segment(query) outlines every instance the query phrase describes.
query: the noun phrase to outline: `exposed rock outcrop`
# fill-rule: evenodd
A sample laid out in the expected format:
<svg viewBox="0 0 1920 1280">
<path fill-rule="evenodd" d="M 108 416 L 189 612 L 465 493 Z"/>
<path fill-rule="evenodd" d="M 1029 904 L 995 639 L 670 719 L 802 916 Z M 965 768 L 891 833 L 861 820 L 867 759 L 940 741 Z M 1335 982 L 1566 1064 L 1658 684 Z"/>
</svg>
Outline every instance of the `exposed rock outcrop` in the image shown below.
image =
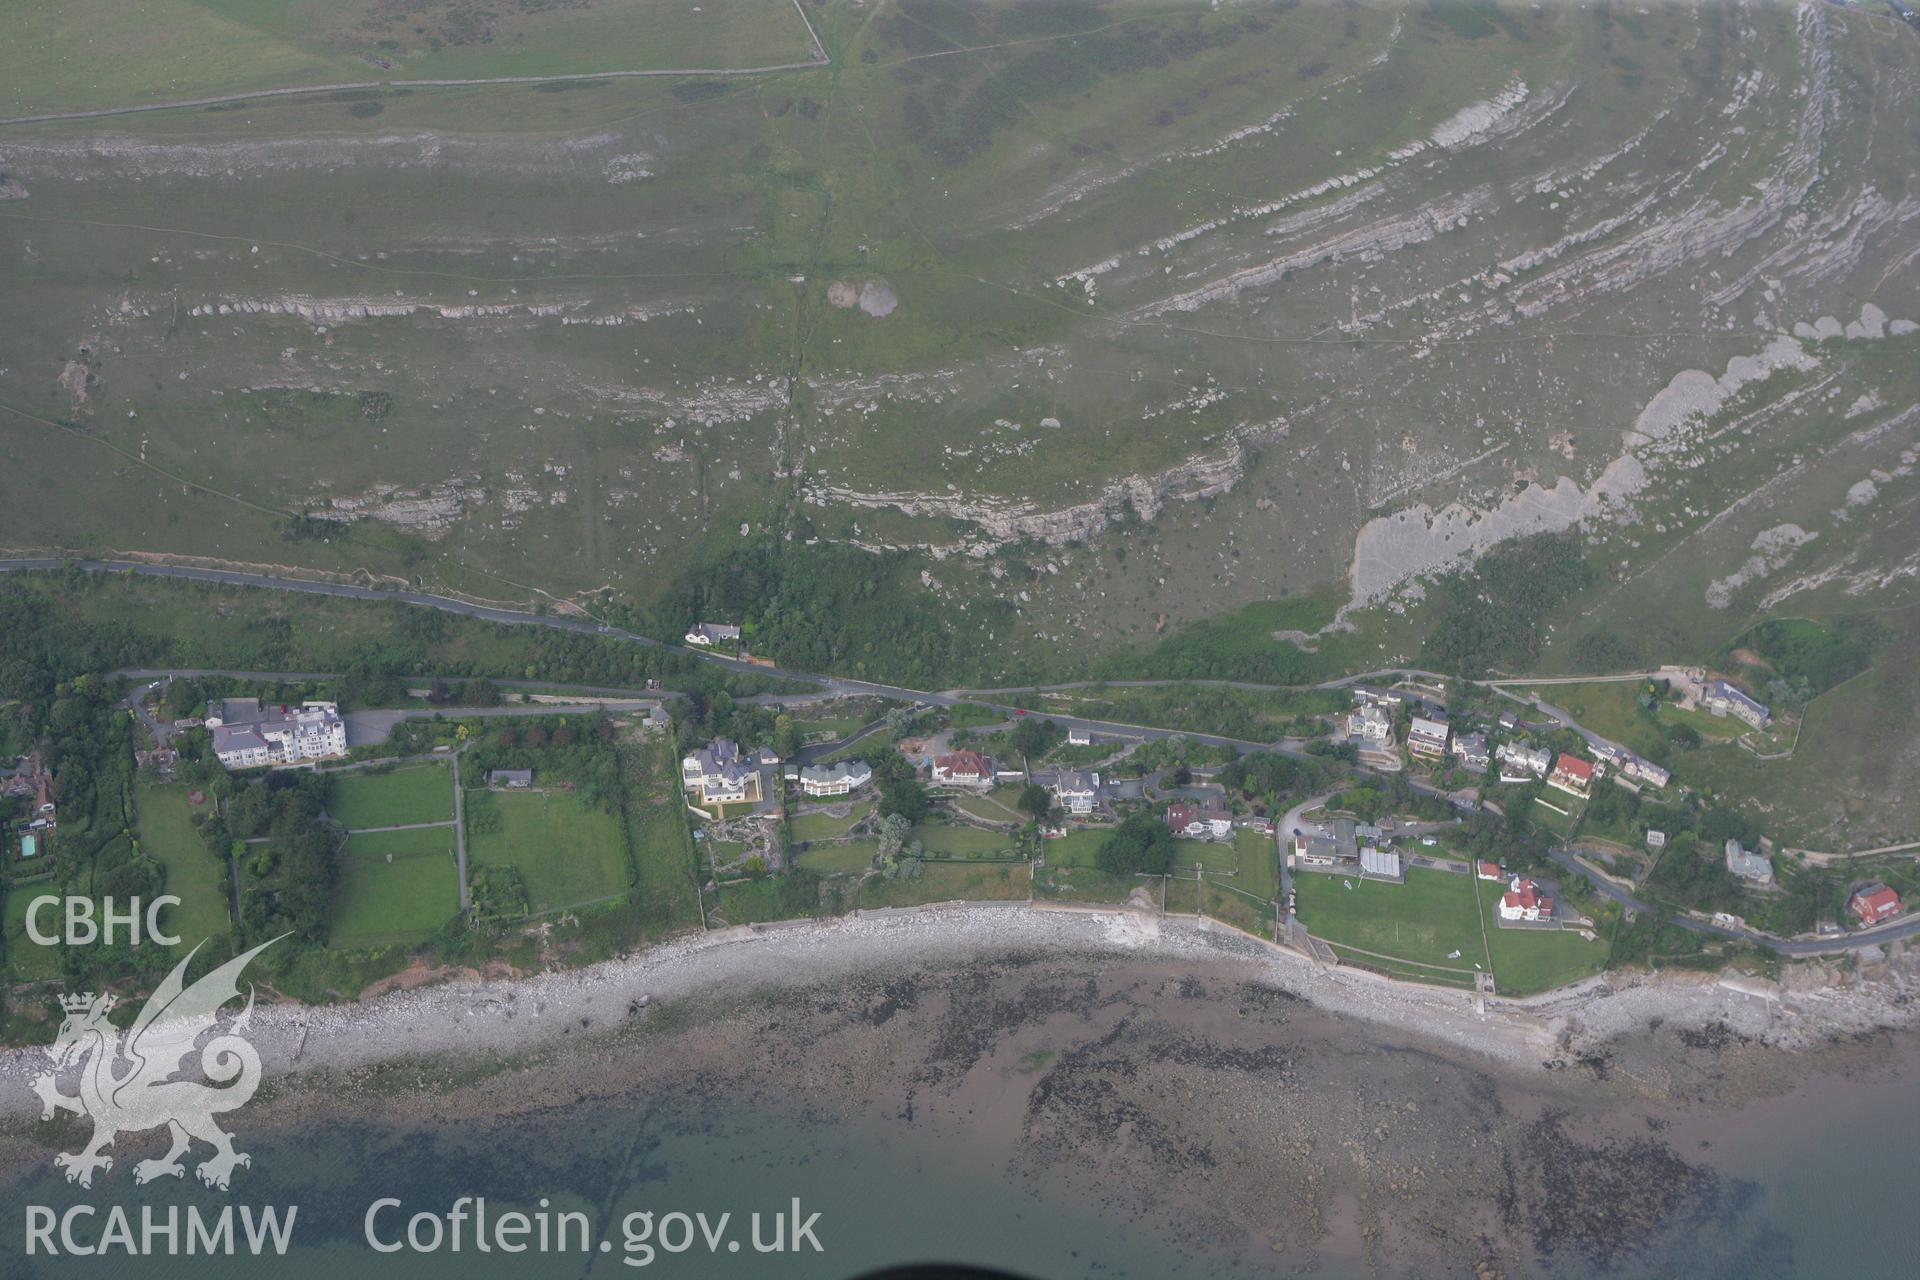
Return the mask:
<svg viewBox="0 0 1920 1280">
<path fill-rule="evenodd" d="M 1169 502 L 1196 501 L 1230 492 L 1243 478 L 1248 461 L 1249 441 L 1285 430 L 1282 425 L 1234 439 L 1220 456 L 1194 457 L 1157 473 L 1130 476 L 1108 483 L 1094 500 L 1055 510 L 1039 510 L 1029 503 L 1012 503 L 943 494 L 911 492 L 863 492 L 835 486 L 809 486 L 806 500 L 820 506 L 843 505 L 866 508 L 891 508 L 910 516 L 964 521 L 978 527 L 982 536 L 960 546 L 927 546 L 936 557 L 960 551 L 982 557 L 1006 545 L 1033 540 L 1055 546 L 1097 538 L 1120 513 L 1130 509 L 1143 520 L 1155 519 Z"/>
</svg>

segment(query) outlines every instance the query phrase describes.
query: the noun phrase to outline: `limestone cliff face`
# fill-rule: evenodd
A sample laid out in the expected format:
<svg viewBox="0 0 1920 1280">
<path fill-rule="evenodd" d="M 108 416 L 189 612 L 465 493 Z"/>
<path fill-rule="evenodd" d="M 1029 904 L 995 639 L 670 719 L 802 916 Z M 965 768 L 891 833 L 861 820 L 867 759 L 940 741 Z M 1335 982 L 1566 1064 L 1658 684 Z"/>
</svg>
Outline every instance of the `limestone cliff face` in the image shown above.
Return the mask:
<svg viewBox="0 0 1920 1280">
<path fill-rule="evenodd" d="M 552 317 L 586 305 L 582 303 L 442 304 L 423 299 L 322 298 L 290 295 L 266 298 L 235 298 L 192 306 L 190 316 L 289 315 L 314 324 L 334 324 L 357 320 L 387 317 L 410 317 L 417 313 L 429 313 L 448 320 L 494 318 L 515 316 Z"/>
<path fill-rule="evenodd" d="M 980 536 L 959 544 L 915 544 L 938 557 L 959 553 L 986 557 L 1005 545 L 1032 540 L 1055 546 L 1098 538 L 1118 515 L 1130 509 L 1143 520 L 1155 519 L 1169 502 L 1197 501 L 1229 492 L 1242 480 L 1249 460 L 1248 437 L 1233 439 L 1218 456 L 1195 456 L 1160 472 L 1130 476 L 1108 483 L 1093 500 L 1062 508 L 1042 511 L 1030 503 L 1013 503 L 954 495 L 914 492 L 866 492 L 833 486 L 810 485 L 805 496 L 813 505 L 895 509 L 909 516 L 963 521 L 977 527 Z"/>
</svg>

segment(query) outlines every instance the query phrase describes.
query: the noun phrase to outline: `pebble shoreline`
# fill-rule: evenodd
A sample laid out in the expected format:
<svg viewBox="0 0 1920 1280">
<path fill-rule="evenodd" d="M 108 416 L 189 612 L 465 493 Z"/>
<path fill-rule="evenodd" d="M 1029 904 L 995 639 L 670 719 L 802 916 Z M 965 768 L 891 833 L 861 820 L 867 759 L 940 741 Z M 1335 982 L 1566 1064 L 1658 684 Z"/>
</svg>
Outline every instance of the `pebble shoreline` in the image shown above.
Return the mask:
<svg viewBox="0 0 1920 1280">
<path fill-rule="evenodd" d="M 1604 975 L 1548 995 L 1518 1000 L 1490 999 L 1482 1015 L 1469 995 L 1393 981 L 1356 970 L 1323 970 L 1301 955 L 1200 923 L 1125 912 L 1045 910 L 1012 904 L 943 906 L 772 929 L 737 928 L 678 939 L 627 957 L 581 968 L 510 979 L 460 978 L 336 1006 L 268 1005 L 255 1008 L 250 1036 L 268 1077 L 446 1054 L 508 1054 L 540 1048 L 566 1035 L 619 1025 L 640 1005 L 730 987 L 802 987 L 861 972 L 907 965 L 920 969 L 960 966 L 998 954 L 1035 950 L 1206 963 L 1243 962 L 1249 980 L 1300 996 L 1329 1012 L 1410 1031 L 1513 1067 L 1539 1068 L 1658 1022 L 1687 1027 L 1721 1026 L 1769 1047 L 1807 1051 L 1838 1037 L 1910 1023 L 1915 977 L 1902 970 L 1861 986 L 1782 993 L 1770 984 L 1725 981 L 1713 975 Z M 38 1112 L 29 1084 L 48 1064 L 42 1047 L 0 1051 L 0 1115 Z"/>
</svg>

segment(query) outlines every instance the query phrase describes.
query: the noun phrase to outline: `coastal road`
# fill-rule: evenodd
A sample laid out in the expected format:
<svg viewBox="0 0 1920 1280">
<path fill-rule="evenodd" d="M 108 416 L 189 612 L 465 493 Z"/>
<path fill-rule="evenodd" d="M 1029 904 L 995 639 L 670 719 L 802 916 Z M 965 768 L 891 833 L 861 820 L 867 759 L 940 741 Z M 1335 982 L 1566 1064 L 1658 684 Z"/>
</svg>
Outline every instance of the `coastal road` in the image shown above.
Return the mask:
<svg viewBox="0 0 1920 1280">
<path fill-rule="evenodd" d="M 0 572 L 57 571 L 70 565 L 88 572 L 115 572 L 229 586 L 250 587 L 367 601 L 395 601 L 508 625 L 545 627 L 607 638 L 691 657 L 735 673 L 819 684 L 830 696 L 871 696 L 932 706 L 951 706 L 970 699 L 952 692 L 923 691 L 871 681 L 808 673 L 743 661 L 667 642 L 621 628 L 584 619 L 497 608 L 424 592 L 389 590 L 301 578 L 129 561 L 41 559 L 0 560 Z M 1239 754 L 1265 750 L 1312 761 L 1319 758 L 1292 746 L 1115 722 L 1098 721 L 982 702 L 1011 716 L 1031 715 L 1063 724 L 1081 723 L 1108 735 L 1147 741 L 1178 736 L 1197 743 L 1228 748 Z"/>
<path fill-rule="evenodd" d="M 1692 932 L 1722 936 L 1770 948 L 1785 956 L 1796 957 L 1837 954 L 1871 945 L 1879 945 L 1920 935 L 1920 912 L 1872 928 L 1852 931 L 1832 938 L 1804 938 L 1782 939 L 1752 930 L 1721 925 L 1672 911 L 1639 899 L 1604 877 L 1596 876 L 1578 863 L 1576 849 L 1561 847 L 1549 853 L 1553 861 L 1567 871 L 1586 880 L 1600 896 L 1637 912 L 1660 914 L 1678 927 Z"/>
<path fill-rule="evenodd" d="M 1282 742 L 1261 743 L 1218 735 L 1192 733 L 1022 709 L 946 691 L 934 692 L 760 665 L 675 645 L 607 624 L 491 607 L 422 592 L 387 590 L 272 575 L 133 562 L 42 558 L 0 560 L 0 571 L 58 571 L 70 565 L 89 572 L 113 572 L 376 601 L 393 600 L 504 624 L 543 626 L 610 638 L 686 655 L 741 673 L 817 683 L 835 695 L 867 695 L 933 706 L 951 706 L 964 701 L 978 702 L 1013 715 L 1031 715 L 1063 724 L 1082 724 L 1107 735 L 1149 741 L 1179 736 L 1196 743 L 1226 747 L 1239 756 L 1259 750 L 1313 762 L 1322 758 Z M 1787 955 L 1831 954 L 1920 934 L 1920 912 L 1906 919 L 1832 939 L 1774 939 L 1754 932 L 1714 925 L 1683 916 L 1672 917 L 1681 927 L 1767 945 Z M 1565 868 L 1589 881 L 1601 895 L 1636 910 L 1656 910 L 1579 866 L 1568 849 L 1553 854 Z M 1328 682 L 1320 687 L 1343 687 L 1382 675 L 1403 674 L 1440 679 L 1447 677 L 1402 668 L 1391 672 L 1372 672 Z M 464 837 L 460 843 L 463 908 L 466 904 Z M 1591 743 L 1607 741 L 1568 723 Z M 1414 789 L 1434 796 L 1444 793 L 1416 782 Z M 1358 764 L 1355 772 L 1371 776 L 1377 772 Z M 456 780 L 456 810 L 460 803 Z"/>
</svg>

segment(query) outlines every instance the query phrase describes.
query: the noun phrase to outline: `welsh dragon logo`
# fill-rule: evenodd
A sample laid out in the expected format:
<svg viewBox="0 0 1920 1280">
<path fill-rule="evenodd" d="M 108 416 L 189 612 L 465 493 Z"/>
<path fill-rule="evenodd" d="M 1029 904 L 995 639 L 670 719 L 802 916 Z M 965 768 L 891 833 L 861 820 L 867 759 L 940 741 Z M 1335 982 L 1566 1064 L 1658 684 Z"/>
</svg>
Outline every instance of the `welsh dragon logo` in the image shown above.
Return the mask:
<svg viewBox="0 0 1920 1280">
<path fill-rule="evenodd" d="M 195 1172 L 208 1187 L 227 1189 L 235 1167 L 252 1164 L 249 1156 L 234 1149 L 233 1136 L 222 1129 L 215 1117 L 245 1105 L 258 1089 L 261 1073 L 260 1055 L 245 1037 L 255 999 L 249 983 L 244 1008 L 202 1045 L 202 1036 L 218 1027 L 222 1008 L 242 995 L 237 982 L 243 970 L 275 938 L 223 964 L 189 986 L 184 975 L 199 945 L 174 967 L 124 1033 L 107 1021 L 117 997 L 89 992 L 60 998 L 66 1016 L 48 1053 L 55 1068 L 36 1077 L 32 1087 L 43 1103 L 42 1120 L 52 1119 L 57 1108 L 92 1118 L 95 1129 L 84 1150 L 53 1157 L 69 1181 L 90 1188 L 95 1171 L 111 1170 L 113 1159 L 104 1153 L 120 1133 L 167 1127 L 172 1145 L 162 1158 L 141 1160 L 134 1165 L 135 1183 L 184 1174 L 182 1160 L 196 1139 L 211 1145 L 215 1152 Z M 180 1077 L 193 1058 L 211 1084 Z M 78 1094 L 61 1092 L 59 1077 L 77 1072 Z"/>
</svg>

